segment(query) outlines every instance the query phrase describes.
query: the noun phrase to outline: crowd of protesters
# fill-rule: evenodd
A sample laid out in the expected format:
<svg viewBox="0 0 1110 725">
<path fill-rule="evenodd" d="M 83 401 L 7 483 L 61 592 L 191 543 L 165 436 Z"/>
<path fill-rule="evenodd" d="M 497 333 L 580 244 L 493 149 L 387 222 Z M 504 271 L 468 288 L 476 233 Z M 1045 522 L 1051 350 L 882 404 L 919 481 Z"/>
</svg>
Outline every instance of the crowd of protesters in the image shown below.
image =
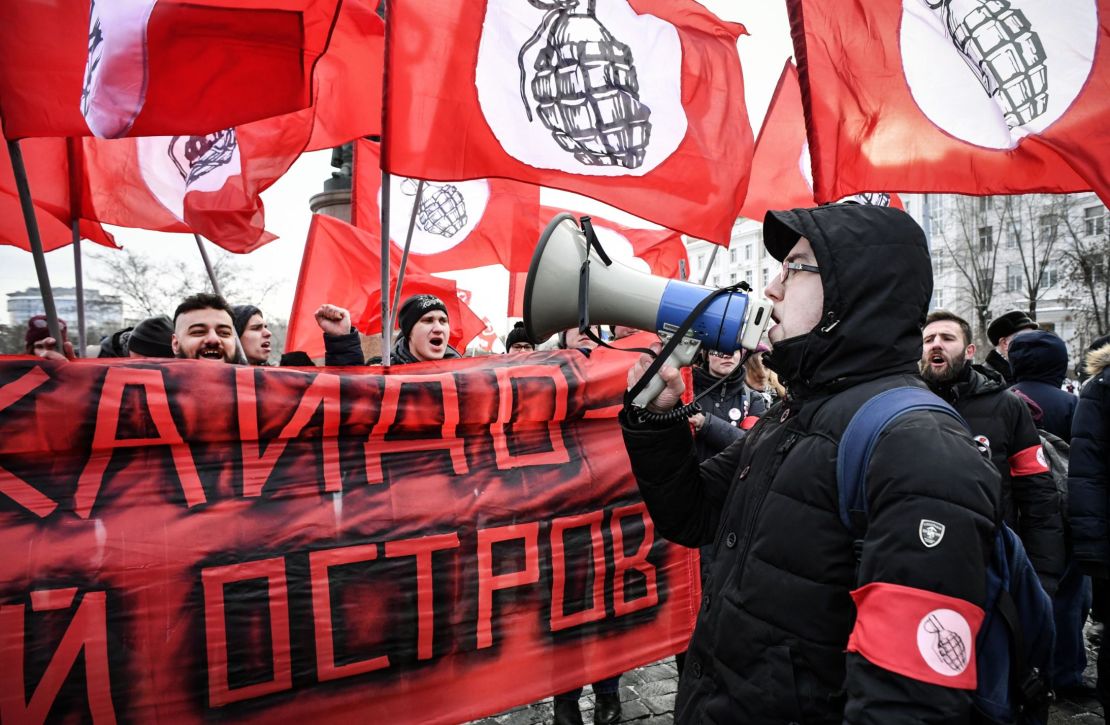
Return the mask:
<svg viewBox="0 0 1110 725">
<path fill-rule="evenodd" d="M 702 350 L 690 377 L 699 406 L 685 418 L 664 415 L 681 401 L 685 386 L 679 371 L 663 366 L 664 391 L 643 411 L 627 408 L 620 419 L 633 473 L 662 537 L 701 550 L 702 605 L 688 651 L 680 654 L 677 722 L 972 722 L 970 688 L 953 685 L 925 655 L 876 633 L 918 626 L 905 615 L 916 607 L 946 612 L 945 627 L 976 633 L 965 612 L 984 611 L 983 586 L 995 528 L 1003 520 L 1017 532 L 1053 609 L 1056 631 L 1051 669 L 1043 675 L 1058 697 L 1094 696 L 1110 704 L 1110 654 L 1099 649 L 1096 687 L 1085 684 L 1087 615 L 1099 626 L 1110 614 L 1110 336 L 1094 341 L 1079 369 L 1089 378 L 1081 390 L 1068 386 L 1069 359 L 1065 343 L 1021 310 L 999 315 L 986 330 L 992 348 L 979 364 L 969 322 L 946 310 L 927 311 L 933 280 L 923 232 L 906 214 L 888 208 L 837 205 L 769 214 L 764 228 L 766 249 L 784 267 L 763 293 L 775 305 L 769 345 L 754 352 Z M 275 351 L 263 312 L 252 304 L 233 306 L 217 295 L 200 293 L 183 300 L 171 317 L 155 316 L 101 340 L 101 357 L 186 358 L 246 365 L 269 365 Z M 972 433 L 935 410 L 912 411 L 878 439 L 868 474 L 868 525 L 857 542 L 837 517 L 837 445 L 855 411 L 871 397 L 903 385 L 931 391 L 955 408 Z M 457 358 L 445 302 L 430 294 L 407 298 L 397 312 L 399 333 L 390 351 L 393 365 Z M 367 357 L 348 310 L 328 303 L 315 311 L 329 366 L 380 364 L 381 357 Z M 604 337 L 612 342 L 639 331 L 620 326 L 559 332 L 556 347 L 589 356 Z M 619 675 L 593 683 L 595 724 L 620 721 Z M 29 320 L 26 353 L 72 358 L 71 346 L 51 338 L 43 315 Z M 553 696 L 556 725 L 580 725 L 579 689 Z M 519 322 L 504 338 L 507 355 L 531 354 L 539 345 Z M 1048 444 L 1071 459 L 1065 481 L 1049 467 Z M 628 373 L 631 387 L 651 360 L 643 354 Z M 286 353 L 280 364 L 312 365 L 305 353 Z"/>
</svg>

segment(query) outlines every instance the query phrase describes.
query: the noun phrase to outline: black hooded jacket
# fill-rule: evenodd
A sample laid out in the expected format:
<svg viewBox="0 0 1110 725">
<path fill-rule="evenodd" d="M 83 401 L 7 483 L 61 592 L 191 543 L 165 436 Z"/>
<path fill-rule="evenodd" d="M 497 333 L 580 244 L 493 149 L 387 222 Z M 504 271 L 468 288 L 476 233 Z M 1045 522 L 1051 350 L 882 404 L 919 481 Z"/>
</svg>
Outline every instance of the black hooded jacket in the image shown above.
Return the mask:
<svg viewBox="0 0 1110 725">
<path fill-rule="evenodd" d="M 622 412 L 626 445 L 640 489 L 661 535 L 689 547 L 713 542 L 715 554 L 677 697 L 677 723 L 958 723 L 970 720 L 970 693 L 938 684 L 901 667 L 914 653 L 869 652 L 872 660 L 847 645 L 858 615 L 851 593 L 866 585 L 907 596 L 955 598 L 982 607 L 991 541 L 998 521 L 998 475 L 960 425 L 943 414 L 922 411 L 907 414 L 880 437 L 867 474 L 869 524 L 858 563 L 851 534 L 838 518 L 836 471 L 838 441 L 855 411 L 876 393 L 898 386 L 924 386 L 916 373 L 921 351 L 920 329 L 933 286 L 930 263 L 923 231 L 902 211 L 874 206 L 832 205 L 815 209 L 768 213 L 764 229 L 766 247 L 781 261 L 802 235 L 812 243 L 824 290 L 822 319 L 811 332 L 776 343 L 767 363 L 788 386 L 789 400 L 772 406 L 745 438 L 699 467 L 687 425 L 657 426 Z M 944 524 L 941 543 L 927 547 L 919 530 L 924 519 Z M 919 619 L 900 618 L 892 625 L 914 638 Z M 862 619 L 888 622 L 870 608 Z"/>
<path fill-rule="evenodd" d="M 739 368 L 735 378 L 727 380 L 699 402 L 706 416 L 702 426 L 695 434 L 699 459 L 703 460 L 722 451 L 729 445 L 745 435 L 746 429 L 741 426 L 745 418 L 762 416 L 768 407 L 764 396 L 748 387 L 744 381 L 743 368 Z M 701 367 L 694 367 L 692 373 L 695 394 L 700 394 L 720 380 Z"/>
<path fill-rule="evenodd" d="M 1065 343 L 1055 334 L 1045 331 L 1027 331 L 1015 336 L 1011 341 L 1008 352 L 1013 374 L 1013 382 L 1011 388 L 1019 391 L 1034 401 L 1041 409 L 1043 416 L 1036 424 L 1067 442 L 1071 441 L 1071 426 L 1078 398 L 1061 389 L 1068 368 L 1068 355 Z"/>
<path fill-rule="evenodd" d="M 1074 556 L 1085 573 L 1103 578 L 1110 578 L 1110 343 L 1089 351 L 1086 360 L 1086 369 L 1092 376 L 1083 386 L 1073 421 L 1069 463 L 1068 492 L 1069 520 Z"/>
<path fill-rule="evenodd" d="M 1046 466 L 1036 456 L 1041 444 L 1028 407 L 1021 399 L 1007 390 L 1002 376 L 993 370 L 975 365 L 966 365 L 957 380 L 946 386 L 931 386 L 936 393 L 953 405 L 969 425 L 973 435 L 986 437 L 992 460 L 1001 475 L 1002 510 L 1006 521 L 1019 535 L 1046 591 L 1054 593 L 1065 563 L 1065 549 L 1061 502 L 1053 480 Z"/>
</svg>

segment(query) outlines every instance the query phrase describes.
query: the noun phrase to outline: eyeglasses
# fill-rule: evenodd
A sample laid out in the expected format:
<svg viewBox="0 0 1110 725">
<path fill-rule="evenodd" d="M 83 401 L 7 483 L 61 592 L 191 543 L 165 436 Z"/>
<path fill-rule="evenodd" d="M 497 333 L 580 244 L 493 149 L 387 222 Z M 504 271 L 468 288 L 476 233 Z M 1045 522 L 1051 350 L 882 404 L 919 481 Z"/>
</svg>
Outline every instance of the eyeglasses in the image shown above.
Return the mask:
<svg viewBox="0 0 1110 725">
<path fill-rule="evenodd" d="M 801 271 L 816 273 L 820 273 L 819 266 L 790 261 L 783 261 L 782 270 L 780 276 L 780 283 L 785 285 L 791 276 L 792 272 Z"/>
<path fill-rule="evenodd" d="M 731 359 L 735 353 L 727 353 L 714 350 L 710 350 L 708 354 L 712 357 L 724 359 Z"/>
<path fill-rule="evenodd" d="M 534 349 L 533 345 L 529 343 L 513 343 L 509 349 L 513 351 L 530 351 Z"/>
</svg>

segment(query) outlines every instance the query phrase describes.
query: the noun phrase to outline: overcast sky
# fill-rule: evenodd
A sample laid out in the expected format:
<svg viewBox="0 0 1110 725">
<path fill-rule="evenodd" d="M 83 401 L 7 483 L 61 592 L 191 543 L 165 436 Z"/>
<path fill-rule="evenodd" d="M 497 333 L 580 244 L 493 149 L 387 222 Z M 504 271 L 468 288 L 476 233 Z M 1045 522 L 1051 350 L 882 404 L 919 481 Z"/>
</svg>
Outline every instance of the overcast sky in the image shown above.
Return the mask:
<svg viewBox="0 0 1110 725">
<path fill-rule="evenodd" d="M 245 257 L 248 267 L 263 280 L 276 280 L 278 285 L 261 304 L 271 318 L 288 318 L 311 214 L 308 205 L 309 196 L 322 190 L 323 181 L 331 175 L 330 150 L 304 154 L 284 177 L 264 193 L 266 227 L 280 238 Z M 724 19 L 744 23 L 749 33 L 738 42 L 744 71 L 747 104 L 752 124 L 757 132 L 785 59 L 792 54 L 784 0 L 701 0 L 707 6 Z M 130 250 L 163 258 L 182 259 L 194 265 L 199 276 L 202 270 L 192 235 L 169 234 L 122 228 L 111 228 L 118 242 Z M 502 271 L 482 270 L 450 275 L 459 278 L 460 286 L 472 290 L 474 310 L 494 321 L 497 332 L 504 332 L 508 276 Z M 5 293 L 37 285 L 31 254 L 14 248 L 0 245 L 0 292 Z M 541 198 L 543 204 L 595 214 L 632 225 L 643 224 L 623 213 L 601 204 L 562 192 L 545 190 Z M 47 254 L 51 283 L 57 287 L 74 286 L 73 251 L 69 247 Z M 85 287 L 96 288 L 97 264 L 88 258 L 88 251 L 103 249 L 85 242 Z M 234 304 L 258 300 L 230 300 Z M 7 320 L 5 304 L 0 319 Z"/>
</svg>

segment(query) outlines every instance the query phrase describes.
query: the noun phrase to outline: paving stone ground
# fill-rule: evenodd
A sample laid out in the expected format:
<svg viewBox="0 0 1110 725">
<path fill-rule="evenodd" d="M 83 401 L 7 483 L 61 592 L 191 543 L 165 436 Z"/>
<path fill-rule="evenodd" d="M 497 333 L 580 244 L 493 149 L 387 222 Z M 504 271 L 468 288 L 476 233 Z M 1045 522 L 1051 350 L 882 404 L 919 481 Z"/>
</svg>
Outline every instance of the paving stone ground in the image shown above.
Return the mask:
<svg viewBox="0 0 1110 725">
<path fill-rule="evenodd" d="M 675 696 L 678 686 L 678 672 L 672 657 L 626 673 L 621 677 L 622 723 L 635 723 L 639 725 L 668 725 L 673 723 Z M 1049 725 L 1101 725 L 1105 722 L 1102 708 L 1094 698 L 1064 699 L 1054 703 L 1050 710 Z M 549 698 L 540 702 L 520 706 L 490 717 L 474 721 L 467 725 L 537 725 L 553 721 L 553 703 Z M 580 703 L 584 724 L 592 723 L 593 707 L 593 694 L 589 686 L 584 689 Z M 1095 675 L 1095 654 L 1088 643 L 1088 666 L 1084 678 L 1093 687 Z"/>
</svg>

